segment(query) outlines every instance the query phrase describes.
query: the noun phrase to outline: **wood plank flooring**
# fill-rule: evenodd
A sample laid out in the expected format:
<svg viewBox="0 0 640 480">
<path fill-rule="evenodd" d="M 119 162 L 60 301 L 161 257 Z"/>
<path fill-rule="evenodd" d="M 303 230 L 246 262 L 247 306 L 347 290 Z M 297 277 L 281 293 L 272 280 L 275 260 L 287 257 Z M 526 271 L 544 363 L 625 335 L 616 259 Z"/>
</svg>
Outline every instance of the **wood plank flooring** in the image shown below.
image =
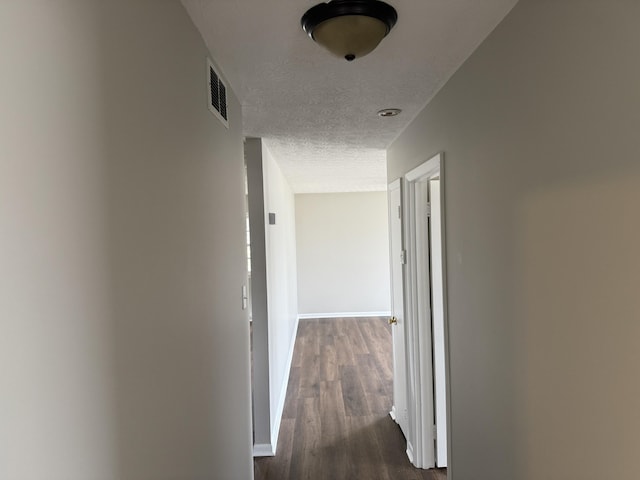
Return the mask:
<svg viewBox="0 0 640 480">
<path fill-rule="evenodd" d="M 300 320 L 276 456 L 256 459 L 254 463 L 255 480 L 446 480 L 446 469 L 434 470 L 419 470 L 410 465 L 405 453 L 406 443 L 399 428 L 388 414 L 392 403 L 392 348 L 391 331 L 384 318 L 330 319 Z"/>
</svg>

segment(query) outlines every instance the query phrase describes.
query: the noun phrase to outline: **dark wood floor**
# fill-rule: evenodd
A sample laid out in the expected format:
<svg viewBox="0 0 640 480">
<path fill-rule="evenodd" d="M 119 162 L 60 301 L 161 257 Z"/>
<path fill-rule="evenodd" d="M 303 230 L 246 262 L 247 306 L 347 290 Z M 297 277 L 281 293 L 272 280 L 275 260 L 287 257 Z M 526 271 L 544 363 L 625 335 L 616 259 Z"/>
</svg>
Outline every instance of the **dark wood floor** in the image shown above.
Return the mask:
<svg viewBox="0 0 640 480">
<path fill-rule="evenodd" d="M 405 454 L 406 444 L 400 429 L 388 415 L 392 401 L 392 344 L 390 328 L 384 318 L 300 320 L 276 456 L 255 459 L 255 480 L 262 480 L 446 480 L 446 470 L 418 470 L 410 464 Z"/>
</svg>

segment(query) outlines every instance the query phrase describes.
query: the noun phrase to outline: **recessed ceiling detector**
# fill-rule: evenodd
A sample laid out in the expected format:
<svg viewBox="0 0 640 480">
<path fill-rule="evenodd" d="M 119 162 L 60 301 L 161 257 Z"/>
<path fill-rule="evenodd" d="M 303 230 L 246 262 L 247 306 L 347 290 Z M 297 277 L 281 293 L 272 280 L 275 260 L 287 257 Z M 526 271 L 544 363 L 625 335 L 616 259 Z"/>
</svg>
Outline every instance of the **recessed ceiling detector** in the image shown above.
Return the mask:
<svg viewBox="0 0 640 480">
<path fill-rule="evenodd" d="M 397 21 L 397 12 L 393 7 L 382 1 L 376 0 L 332 0 L 326 3 L 321 3 L 309 9 L 301 19 L 302 28 L 312 39 L 334 54 L 349 61 L 362 57 L 373 51 L 394 26 Z"/>
<path fill-rule="evenodd" d="M 397 108 L 388 108 L 380 110 L 377 113 L 378 116 L 383 117 L 393 117 L 399 115 L 402 111 L 401 109 Z"/>
</svg>

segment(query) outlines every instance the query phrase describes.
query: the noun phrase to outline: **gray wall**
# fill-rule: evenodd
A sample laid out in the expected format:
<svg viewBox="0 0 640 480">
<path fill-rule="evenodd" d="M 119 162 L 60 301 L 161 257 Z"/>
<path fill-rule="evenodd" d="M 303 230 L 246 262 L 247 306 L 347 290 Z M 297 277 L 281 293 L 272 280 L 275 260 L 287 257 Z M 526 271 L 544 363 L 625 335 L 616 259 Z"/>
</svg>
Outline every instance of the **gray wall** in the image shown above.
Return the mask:
<svg viewBox="0 0 640 480">
<path fill-rule="evenodd" d="M 248 178 L 252 273 L 253 362 L 254 374 L 253 381 L 254 413 L 255 417 L 254 454 L 262 456 L 275 451 L 288 382 L 297 326 L 297 283 L 294 194 L 275 160 L 261 139 L 248 138 L 245 145 Z M 269 212 L 276 215 L 276 224 L 269 224 Z"/>
<path fill-rule="evenodd" d="M 0 4 L 0 42 L 2 107 L 0 117 L 0 401 L 0 478 L 15 480 L 132 480 L 170 478 L 252 479 L 248 318 L 241 308 L 241 285 L 246 282 L 244 239 L 242 141 L 239 102 L 230 96 L 230 130 L 225 129 L 206 109 L 205 61 L 207 49 L 178 1 L 130 1 L 30 0 Z"/>
<path fill-rule="evenodd" d="M 245 160 L 247 172 L 248 208 L 250 236 L 251 262 L 250 295 L 252 330 L 252 393 L 254 454 L 265 455 L 258 450 L 265 448 L 257 445 L 267 445 L 271 450 L 271 387 L 269 371 L 269 331 L 267 277 L 266 238 L 264 179 L 261 138 L 246 138 L 245 143 Z"/>
<path fill-rule="evenodd" d="M 452 479 L 632 479 L 640 477 L 640 417 L 638 413 L 640 348 L 640 296 L 636 293 L 640 280 L 640 217 L 636 211 L 640 202 L 640 63 L 638 59 L 640 3 L 623 0 L 558 1 L 522 0 L 388 150 L 390 181 L 442 150 L 445 156 L 446 235 L 451 369 L 452 432 L 451 469 Z"/>
<path fill-rule="evenodd" d="M 387 192 L 358 192 L 351 193 L 296 194 L 296 230 L 298 258 L 298 293 L 300 314 L 382 313 L 390 312 L 390 285 Z"/>
</svg>

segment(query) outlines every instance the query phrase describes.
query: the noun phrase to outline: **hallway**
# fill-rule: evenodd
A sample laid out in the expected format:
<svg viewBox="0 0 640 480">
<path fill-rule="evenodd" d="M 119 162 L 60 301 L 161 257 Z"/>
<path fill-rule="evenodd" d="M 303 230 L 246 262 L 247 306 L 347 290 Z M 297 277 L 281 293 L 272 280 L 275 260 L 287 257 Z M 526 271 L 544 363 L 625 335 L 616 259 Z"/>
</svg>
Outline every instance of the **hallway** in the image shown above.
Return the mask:
<svg viewBox="0 0 640 480">
<path fill-rule="evenodd" d="M 321 480 L 326 479 L 345 480 L 350 479 L 385 480 L 446 480 L 446 470 L 432 471 L 414 469 L 406 457 L 404 439 L 398 427 L 389 416 L 393 393 L 391 331 L 384 318 L 340 318 L 328 319 L 300 320 L 276 456 L 255 459 L 255 480 Z"/>
</svg>

